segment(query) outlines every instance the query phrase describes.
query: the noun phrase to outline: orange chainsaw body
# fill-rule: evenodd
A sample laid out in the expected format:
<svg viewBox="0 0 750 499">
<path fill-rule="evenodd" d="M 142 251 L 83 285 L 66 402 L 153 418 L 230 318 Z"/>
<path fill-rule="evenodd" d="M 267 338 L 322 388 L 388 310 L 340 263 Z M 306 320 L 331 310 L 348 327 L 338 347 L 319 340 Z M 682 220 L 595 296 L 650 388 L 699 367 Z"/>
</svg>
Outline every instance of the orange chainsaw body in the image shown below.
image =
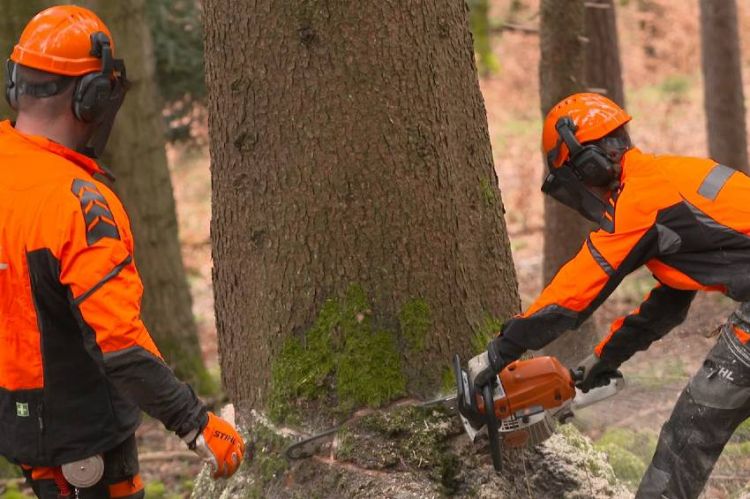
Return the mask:
<svg viewBox="0 0 750 499">
<path fill-rule="evenodd" d="M 570 371 L 555 358 L 550 356 L 544 356 L 525 360 L 517 360 L 508 365 L 499 375 L 501 383 L 505 396 L 496 398 L 494 402 L 495 413 L 498 419 L 504 419 L 513 416 L 519 418 L 558 407 L 575 396 L 575 386 Z M 484 401 L 480 395 L 477 399 L 479 411 L 485 413 Z"/>
</svg>

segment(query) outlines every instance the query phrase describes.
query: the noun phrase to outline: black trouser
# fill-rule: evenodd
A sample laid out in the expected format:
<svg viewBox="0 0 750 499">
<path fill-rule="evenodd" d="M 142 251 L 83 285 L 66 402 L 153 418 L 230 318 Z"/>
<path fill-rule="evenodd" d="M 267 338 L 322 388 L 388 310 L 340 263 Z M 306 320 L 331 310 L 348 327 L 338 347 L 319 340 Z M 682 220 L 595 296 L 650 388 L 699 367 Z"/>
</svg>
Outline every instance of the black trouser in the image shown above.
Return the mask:
<svg viewBox="0 0 750 499">
<path fill-rule="evenodd" d="M 109 499 L 115 497 L 125 499 L 141 499 L 145 498 L 143 489 L 140 483 L 137 447 L 134 434 L 120 445 L 103 454 L 104 464 L 104 473 L 101 481 L 92 487 L 77 490 L 78 496 L 72 496 L 82 499 Z M 39 499 L 58 499 L 60 491 L 54 480 L 50 479 L 32 479 L 32 470 L 23 470 L 27 481 Z M 124 492 L 110 494 L 110 489 L 113 485 Z"/>
<path fill-rule="evenodd" d="M 750 416 L 750 345 L 741 344 L 730 324 L 725 326 L 716 345 L 709 353 L 700 369 L 682 392 L 669 419 L 662 428 L 655 454 L 639 486 L 635 499 L 667 498 L 671 499 L 696 498 L 701 493 L 717 459 L 738 425 Z"/>
</svg>

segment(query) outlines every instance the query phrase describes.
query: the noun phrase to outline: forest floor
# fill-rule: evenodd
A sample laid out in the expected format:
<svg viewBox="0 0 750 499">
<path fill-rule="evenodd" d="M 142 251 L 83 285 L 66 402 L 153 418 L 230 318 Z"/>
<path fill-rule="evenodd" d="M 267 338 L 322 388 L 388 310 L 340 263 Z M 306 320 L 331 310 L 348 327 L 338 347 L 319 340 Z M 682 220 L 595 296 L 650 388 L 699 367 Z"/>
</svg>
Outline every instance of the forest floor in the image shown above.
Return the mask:
<svg viewBox="0 0 750 499">
<path fill-rule="evenodd" d="M 655 13 L 639 12 L 635 2 L 617 2 L 627 106 L 634 118 L 630 130 L 635 143 L 643 150 L 688 155 L 706 155 L 706 136 L 703 113 L 697 2 L 673 2 L 654 0 Z M 497 71 L 482 78 L 494 155 L 523 303 L 527 306 L 541 288 L 542 195 L 539 189 L 542 176 L 542 159 L 539 150 L 541 123 L 538 100 L 538 40 L 535 35 L 507 32 L 493 40 L 493 50 L 499 64 Z M 733 302 L 717 295 L 699 295 L 685 323 L 646 352 L 639 353 L 622 367 L 628 386 L 616 398 L 579 412 L 576 425 L 607 452 L 618 476 L 633 486 L 650 459 L 660 427 L 668 417 L 678 395 L 715 341 L 703 336 L 719 325 L 733 308 Z M 169 153 L 180 223 L 180 234 L 206 363 L 218 379 L 218 354 L 213 312 L 209 231 L 210 215 L 210 176 L 206 149 L 173 148 Z M 148 499 L 188 497 L 192 482 L 202 467 L 196 460 L 183 457 L 184 445 L 156 422 L 147 418 L 138 433 L 141 454 L 149 457 L 142 465 L 143 478 L 149 485 Z M 737 436 L 717 465 L 704 496 L 711 499 L 732 499 L 750 480 L 750 429 Z M 637 306 L 654 282 L 646 272 L 637 272 L 626 280 L 595 316 L 603 335 L 610 320 Z M 530 0 L 512 21 L 533 24 L 536 1 Z M 494 0 L 492 14 L 496 22 L 506 19 L 511 0 Z M 750 8 L 740 12 L 740 33 L 750 33 Z M 750 74 L 750 50 L 744 50 L 745 75 Z M 745 95 L 750 95 L 750 78 L 746 77 Z M 651 30 L 650 36 L 643 36 L 644 25 Z"/>
</svg>

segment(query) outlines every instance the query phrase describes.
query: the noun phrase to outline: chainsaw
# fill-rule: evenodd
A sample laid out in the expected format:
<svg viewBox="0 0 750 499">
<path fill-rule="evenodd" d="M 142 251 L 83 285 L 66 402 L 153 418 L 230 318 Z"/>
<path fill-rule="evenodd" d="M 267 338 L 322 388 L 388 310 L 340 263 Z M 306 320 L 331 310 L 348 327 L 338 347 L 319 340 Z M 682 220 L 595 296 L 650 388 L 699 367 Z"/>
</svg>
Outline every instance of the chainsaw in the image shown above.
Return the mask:
<svg viewBox="0 0 750 499">
<path fill-rule="evenodd" d="M 488 438 L 493 465 L 496 471 L 502 471 L 502 449 L 504 445 L 510 448 L 533 447 L 553 435 L 556 422 L 564 423 L 574 415 L 573 411 L 610 397 L 620 391 L 624 385 L 623 377 L 613 378 L 610 383 L 584 393 L 575 387 L 575 382 L 582 378 L 583 371 L 566 369 L 556 358 L 547 356 L 515 361 L 503 369 L 493 382 L 479 389 L 475 388 L 471 382 L 474 372 L 478 367 L 469 363 L 468 372 L 461 367 L 460 357 L 456 354 L 453 367 L 456 378 L 457 393 L 424 402 L 397 402 L 391 407 L 426 407 L 442 405 L 458 410 L 465 432 L 473 443 L 477 443 L 484 434 Z M 285 453 L 288 459 L 294 460 L 311 457 L 322 443 L 333 439 L 345 423 L 299 440 L 288 447 Z M 363 416 L 355 416 L 348 423 Z M 365 411 L 362 415 L 369 414 L 373 411 Z M 495 410 L 486 411 L 489 406 Z"/>
<path fill-rule="evenodd" d="M 502 450 L 504 445 L 510 448 L 532 447 L 549 438 L 554 432 L 556 422 L 564 423 L 574 415 L 574 411 L 613 396 L 624 387 L 624 378 L 615 376 L 606 385 L 592 389 L 585 393 L 575 387 L 575 382 L 583 379 L 583 369 L 571 370 L 565 367 L 555 357 L 545 356 L 512 362 L 497 375 L 494 381 L 480 388 L 474 387 L 471 381 L 480 367 L 474 358 L 468 365 L 468 372 L 461 367 L 460 357 L 456 354 L 453 367 L 456 377 L 458 411 L 465 430 L 472 442 L 476 443 L 481 433 L 487 435 L 494 469 L 498 472 L 502 471 Z"/>
</svg>

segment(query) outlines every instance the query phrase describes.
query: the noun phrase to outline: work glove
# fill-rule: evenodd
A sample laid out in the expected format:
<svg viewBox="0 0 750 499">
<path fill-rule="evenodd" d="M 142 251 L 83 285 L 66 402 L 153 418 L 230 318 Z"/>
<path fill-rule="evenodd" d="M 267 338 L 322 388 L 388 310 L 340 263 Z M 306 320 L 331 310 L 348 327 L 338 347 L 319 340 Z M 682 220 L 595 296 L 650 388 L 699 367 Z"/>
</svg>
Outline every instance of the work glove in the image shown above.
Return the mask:
<svg viewBox="0 0 750 499">
<path fill-rule="evenodd" d="M 619 364 L 613 363 L 600 358 L 594 353 L 585 359 L 576 369 L 576 387 L 585 393 L 594 388 L 605 386 L 614 378 L 623 378 L 622 373 L 618 370 Z"/>
<path fill-rule="evenodd" d="M 213 479 L 227 478 L 233 475 L 241 463 L 245 453 L 245 444 L 242 438 L 233 426 L 228 422 L 209 411 L 206 425 L 188 445 L 190 449 L 196 452 L 201 458 L 212 466 L 212 475 Z"/>
<path fill-rule="evenodd" d="M 469 374 L 473 381 L 473 384 L 477 390 L 489 383 L 493 382 L 500 371 L 514 359 L 505 359 L 500 353 L 498 348 L 499 336 L 488 343 L 487 351 L 474 357 L 469 361 L 468 366 Z"/>
</svg>

